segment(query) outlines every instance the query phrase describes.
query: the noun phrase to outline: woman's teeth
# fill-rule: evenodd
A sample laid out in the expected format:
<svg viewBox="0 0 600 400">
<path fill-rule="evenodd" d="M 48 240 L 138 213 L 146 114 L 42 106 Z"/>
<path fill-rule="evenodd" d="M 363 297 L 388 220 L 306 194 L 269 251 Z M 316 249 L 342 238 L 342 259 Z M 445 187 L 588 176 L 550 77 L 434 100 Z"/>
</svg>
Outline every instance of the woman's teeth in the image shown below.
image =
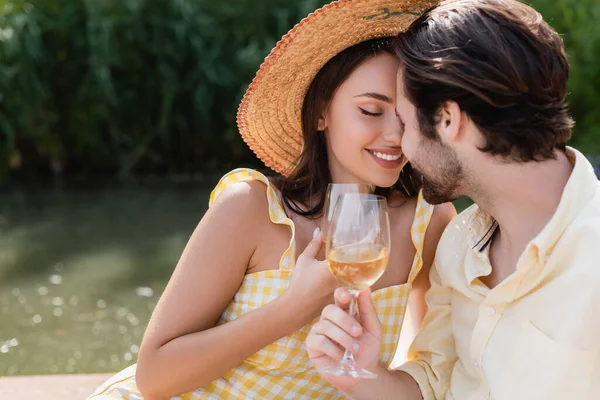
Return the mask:
<svg viewBox="0 0 600 400">
<path fill-rule="evenodd" d="M 378 152 L 374 152 L 372 151 L 370 152 L 378 158 L 389 161 L 394 161 L 400 159 L 402 155 L 395 155 L 385 154 Z"/>
</svg>

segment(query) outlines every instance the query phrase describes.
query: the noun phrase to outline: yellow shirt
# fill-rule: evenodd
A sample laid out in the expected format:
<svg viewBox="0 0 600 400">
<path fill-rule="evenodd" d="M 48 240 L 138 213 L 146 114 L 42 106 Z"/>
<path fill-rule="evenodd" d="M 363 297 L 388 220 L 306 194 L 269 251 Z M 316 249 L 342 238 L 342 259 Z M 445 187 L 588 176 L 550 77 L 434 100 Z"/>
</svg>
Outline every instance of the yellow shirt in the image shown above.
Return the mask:
<svg viewBox="0 0 600 400">
<path fill-rule="evenodd" d="M 399 368 L 412 376 L 420 386 L 425 400 L 437 399 L 478 400 L 600 400 L 600 185 L 587 158 L 570 147 L 567 153 L 574 167 L 555 214 L 539 235 L 530 242 L 518 261 L 515 272 L 491 290 L 478 279 L 492 272 L 488 255 L 489 243 L 498 224 L 475 205 L 462 213 L 448 226 L 439 243 L 435 265 L 431 272 L 432 287 L 426 298 L 429 308 L 421 333 L 417 335 L 409 353 L 409 361 Z"/>
</svg>

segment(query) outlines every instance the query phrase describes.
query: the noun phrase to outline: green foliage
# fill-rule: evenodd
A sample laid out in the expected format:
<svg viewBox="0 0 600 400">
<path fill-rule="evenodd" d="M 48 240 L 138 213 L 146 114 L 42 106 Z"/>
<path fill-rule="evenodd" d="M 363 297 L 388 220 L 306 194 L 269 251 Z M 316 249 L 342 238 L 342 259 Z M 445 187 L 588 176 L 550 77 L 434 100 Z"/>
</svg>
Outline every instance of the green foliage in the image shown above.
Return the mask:
<svg viewBox="0 0 600 400">
<path fill-rule="evenodd" d="M 321 5 L 322 1 L 291 2 L 287 0 L 233 0 L 218 2 L 211 0 L 60 0 L 0 1 L 0 167 L 6 172 L 9 166 L 33 169 L 47 168 L 117 173 L 124 177 L 134 170 L 171 173 L 215 169 L 225 164 L 248 159 L 250 154 L 236 132 L 235 115 L 243 91 L 278 38 L 304 15 Z"/>
<path fill-rule="evenodd" d="M 124 177 L 140 172 L 171 173 L 209 172 L 252 161 L 252 156 L 237 134 L 235 115 L 241 96 L 262 61 L 279 38 L 295 23 L 328 0 L 172 0 L 166 1 L 130 0 L 0 0 L 0 177 L 17 172 L 62 171 L 68 174 L 81 171 L 85 175 L 95 173 Z M 589 154 L 600 154 L 600 35 L 600 3 L 595 0 L 532 0 L 534 5 L 564 37 L 572 68 L 570 99 L 577 126 L 573 143 Z"/>
<path fill-rule="evenodd" d="M 530 4 L 537 9 L 562 37 L 566 48 L 570 66 L 569 97 L 572 113 L 576 121 L 576 127 L 571 144 L 591 155 L 600 155 L 600 24 L 600 1 L 596 0 L 529 0 Z"/>
</svg>

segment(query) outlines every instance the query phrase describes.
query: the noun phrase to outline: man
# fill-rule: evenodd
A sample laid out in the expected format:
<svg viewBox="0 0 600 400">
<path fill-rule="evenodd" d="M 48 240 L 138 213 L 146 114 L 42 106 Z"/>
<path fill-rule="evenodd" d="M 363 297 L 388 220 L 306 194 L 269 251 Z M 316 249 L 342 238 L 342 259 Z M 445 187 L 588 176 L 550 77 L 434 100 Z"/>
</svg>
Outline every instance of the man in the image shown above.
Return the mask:
<svg viewBox="0 0 600 400">
<path fill-rule="evenodd" d="M 367 291 L 359 296 L 360 323 L 347 314 L 348 293 L 339 290 L 336 294 L 337 306 L 328 306 L 306 341 L 313 364 L 318 368 L 338 362 L 342 348 L 354 349 L 357 363 L 379 374 L 373 381 L 322 375 L 350 397 L 355 399 L 560 400 L 600 399 L 600 185 L 589 162 L 579 151 L 565 146 L 574 125 L 565 102 L 569 69 L 560 38 L 532 8 L 514 0 L 446 0 L 424 13 L 400 38 L 397 52 L 402 64 L 398 77 L 398 115 L 404 125 L 402 147 L 406 157 L 424 174 L 423 196 L 434 205 L 468 195 L 476 204 L 455 218 L 442 236 L 430 276 L 431 288 L 427 295 L 428 313 L 409 353 L 409 361 L 393 372 L 377 364 L 381 331 Z"/>
</svg>

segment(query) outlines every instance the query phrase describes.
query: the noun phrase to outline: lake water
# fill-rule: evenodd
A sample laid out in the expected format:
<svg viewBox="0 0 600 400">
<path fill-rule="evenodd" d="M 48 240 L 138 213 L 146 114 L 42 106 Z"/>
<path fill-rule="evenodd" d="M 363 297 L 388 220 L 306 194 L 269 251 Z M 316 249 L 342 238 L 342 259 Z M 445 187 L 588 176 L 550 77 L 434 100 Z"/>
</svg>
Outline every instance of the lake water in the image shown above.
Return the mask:
<svg viewBox="0 0 600 400">
<path fill-rule="evenodd" d="M 0 376 L 33 374 L 111 372 L 135 362 L 140 341 L 152 310 L 170 275 L 189 236 L 207 208 L 208 190 L 188 187 L 144 187 L 77 190 L 62 190 L 15 191 L 0 195 Z"/>
<path fill-rule="evenodd" d="M 64 189 L 15 190 L 0 194 L 0 376 L 61 373 L 88 373 L 115 372 L 135 362 L 144 330 L 151 314 L 191 233 L 207 208 L 210 183 L 202 185 L 113 187 L 100 189 Z"/>
</svg>

